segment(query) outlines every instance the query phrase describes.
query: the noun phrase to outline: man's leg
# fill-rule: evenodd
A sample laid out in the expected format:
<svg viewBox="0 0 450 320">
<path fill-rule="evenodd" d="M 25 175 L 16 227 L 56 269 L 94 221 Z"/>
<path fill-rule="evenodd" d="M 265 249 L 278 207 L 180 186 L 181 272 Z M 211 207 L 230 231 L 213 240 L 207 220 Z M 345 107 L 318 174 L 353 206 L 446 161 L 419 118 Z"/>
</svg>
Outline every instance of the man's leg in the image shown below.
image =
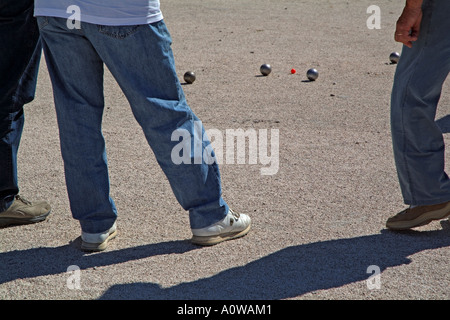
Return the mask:
<svg viewBox="0 0 450 320">
<path fill-rule="evenodd" d="M 173 131 L 181 128 L 191 133 L 190 142 L 197 144 L 199 138 L 203 149 L 209 142 L 194 134 L 194 122 L 198 120 L 187 105 L 174 69 L 169 35 L 163 22 L 154 25 L 110 27 L 82 23 L 80 30 L 67 30 L 65 19 L 51 18 L 39 18 L 47 61 L 54 88 L 56 106 L 69 193 L 73 216 L 81 221 L 83 231 L 96 234 L 93 238 L 104 239 L 111 231 L 110 224 L 100 224 L 99 220 L 106 222 L 106 217 L 113 217 L 110 212 L 97 209 L 113 204 L 112 200 L 108 201 L 109 186 L 103 140 L 100 129 L 103 106 L 102 69 L 104 61 L 115 77 L 130 102 L 133 111 L 147 138 L 181 205 L 190 211 L 191 227 L 202 228 L 220 222 L 213 231 L 225 230 L 233 233 L 213 240 L 218 242 L 244 235 L 250 227 L 249 219 L 246 215 L 228 214 L 228 207 L 222 198 L 220 180 L 217 164 L 188 164 L 178 167 L 171 158 L 173 147 L 178 143 L 171 140 Z M 96 226 L 86 221 L 86 217 L 96 222 Z M 87 208 L 94 208 L 86 215 Z M 244 223 L 242 230 L 235 231 Z M 90 155 L 90 159 L 85 159 L 86 154 Z M 98 226 L 108 227 L 101 230 Z M 64 101 L 70 99 L 70 104 Z"/>
<path fill-rule="evenodd" d="M 117 211 L 114 203 L 109 194 L 110 189 L 105 144 L 101 129 L 102 118 L 104 106 L 103 85 L 103 63 L 90 43 L 83 34 L 83 30 L 67 29 L 66 19 L 38 17 L 44 51 L 53 88 L 56 111 L 60 137 L 61 151 L 64 163 L 65 175 L 72 216 L 79 221 L 83 232 L 91 234 L 101 233 L 111 228 L 114 224 L 117 217 Z"/>
<path fill-rule="evenodd" d="M 170 46 L 171 39 L 165 23 L 161 21 L 150 25 L 118 27 L 99 26 L 87 24 L 82 26 L 86 30 L 86 35 L 121 87 L 130 103 L 134 116 L 142 128 L 159 164 L 166 175 L 177 199 L 183 208 L 189 211 L 190 222 L 194 235 L 198 233 L 206 237 L 192 239 L 207 242 L 211 244 L 244 235 L 250 227 L 250 219 L 245 215 L 233 214 L 222 197 L 221 182 L 218 164 L 213 160 L 214 154 L 208 149 L 210 142 L 204 135 L 205 131 L 200 121 L 188 106 L 175 70 L 174 59 Z M 217 233 L 217 228 L 204 229 L 222 221 L 224 233 L 229 230 L 229 234 L 216 239 L 208 238 L 208 234 Z M 177 159 L 173 158 L 174 150 L 179 151 L 176 146 L 181 144 L 187 147 L 182 151 L 185 162 L 179 164 Z M 213 155 L 210 159 L 204 155 Z"/>
<path fill-rule="evenodd" d="M 176 197 L 184 209 L 191 211 L 191 222 L 194 227 L 204 227 L 224 218 L 228 211 L 228 207 L 221 197 L 221 187 L 218 167 L 216 163 L 208 165 L 203 161 L 199 164 L 194 164 L 194 154 L 189 154 L 187 164 L 175 165 L 172 157 L 172 151 L 179 141 L 172 141 L 171 136 L 178 129 L 184 129 L 188 136 L 190 146 L 201 144 L 201 154 L 209 141 L 202 141 L 203 127 L 194 134 L 194 125 L 201 123 L 188 106 L 173 66 L 173 57 L 170 48 L 170 38 L 163 21 L 149 26 L 109 27 L 104 26 L 86 25 L 88 37 L 124 92 L 130 103 L 132 110 L 144 133 L 158 161 L 169 181 Z"/>
<path fill-rule="evenodd" d="M 450 70 L 450 39 L 447 34 L 450 29 L 450 21 L 447 16 L 450 9 L 450 2 L 444 1 L 429 0 L 424 2 L 423 11 L 423 17 L 419 39 L 414 43 L 412 48 L 404 47 L 395 75 L 391 103 L 391 122 L 393 146 L 395 161 L 402 193 L 405 203 L 416 206 L 433 206 L 426 208 L 407 210 L 396 218 L 388 222 L 388 226 L 393 226 L 397 223 L 403 226 L 414 226 L 426 224 L 432 220 L 445 217 L 450 210 L 446 208 L 440 208 L 441 204 L 450 201 L 450 180 L 444 170 L 445 147 L 442 133 L 435 122 L 436 109 L 440 98 L 443 84 Z M 409 216 L 415 216 L 405 224 L 399 221 Z M 435 205 L 438 205 L 438 213 L 427 214 L 428 210 L 436 211 Z"/>
<path fill-rule="evenodd" d="M 37 25 L 33 15 L 33 0 L 24 0 L 16 1 L 10 0 L 1 2 L 0 7 L 0 63 L 0 191 L 0 226 L 21 223 L 31 223 L 44 220 L 50 211 L 50 206 L 45 202 L 31 203 L 18 196 L 19 191 L 17 175 L 17 155 L 24 123 L 23 105 L 33 100 L 35 90 L 41 50 Z"/>
</svg>

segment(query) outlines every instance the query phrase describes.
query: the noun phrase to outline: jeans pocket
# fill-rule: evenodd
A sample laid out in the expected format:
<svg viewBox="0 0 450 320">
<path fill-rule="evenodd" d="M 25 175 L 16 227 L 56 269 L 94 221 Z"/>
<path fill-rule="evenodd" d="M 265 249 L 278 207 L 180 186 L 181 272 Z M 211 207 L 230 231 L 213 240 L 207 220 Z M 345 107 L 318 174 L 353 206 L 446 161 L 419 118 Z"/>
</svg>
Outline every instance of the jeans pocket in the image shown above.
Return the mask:
<svg viewBox="0 0 450 320">
<path fill-rule="evenodd" d="M 129 36 L 137 32 L 141 25 L 119 26 L 114 26 L 98 25 L 98 32 L 107 36 L 117 39 L 124 39 Z"/>
</svg>

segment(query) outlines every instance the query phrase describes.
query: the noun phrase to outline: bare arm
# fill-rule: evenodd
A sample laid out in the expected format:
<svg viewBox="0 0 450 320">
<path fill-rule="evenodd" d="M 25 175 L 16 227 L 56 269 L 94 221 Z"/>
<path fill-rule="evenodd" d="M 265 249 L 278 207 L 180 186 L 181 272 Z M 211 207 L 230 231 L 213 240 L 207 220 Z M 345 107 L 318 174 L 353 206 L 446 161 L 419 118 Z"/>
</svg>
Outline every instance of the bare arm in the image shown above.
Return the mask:
<svg viewBox="0 0 450 320">
<path fill-rule="evenodd" d="M 420 25 L 422 18 L 422 6 L 423 0 L 407 0 L 405 7 L 402 13 L 397 22 L 396 26 L 395 37 L 395 41 L 400 42 L 409 47 L 412 47 L 412 42 L 417 41 L 420 31 Z"/>
</svg>

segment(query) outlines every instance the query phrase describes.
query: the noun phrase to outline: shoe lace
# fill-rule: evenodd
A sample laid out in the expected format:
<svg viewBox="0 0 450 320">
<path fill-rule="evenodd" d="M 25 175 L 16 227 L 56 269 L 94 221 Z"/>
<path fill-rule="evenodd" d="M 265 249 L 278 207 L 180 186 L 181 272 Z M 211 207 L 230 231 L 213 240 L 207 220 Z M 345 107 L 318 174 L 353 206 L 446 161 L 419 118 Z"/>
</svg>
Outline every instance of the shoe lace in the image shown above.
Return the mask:
<svg viewBox="0 0 450 320">
<path fill-rule="evenodd" d="M 22 202 L 27 205 L 32 205 L 32 203 L 19 195 L 17 195 L 16 194 L 15 199 Z"/>
<path fill-rule="evenodd" d="M 240 216 L 240 214 L 236 212 L 235 212 L 231 209 L 229 209 L 231 213 L 235 218 L 239 218 Z"/>
<path fill-rule="evenodd" d="M 233 220 L 233 219 L 230 219 L 230 226 L 234 224 L 233 223 L 235 221 L 238 221 L 239 217 L 240 219 L 240 214 L 236 212 L 235 212 L 231 209 L 229 209 L 229 210 L 233 217 L 234 217 L 234 221 Z"/>
</svg>

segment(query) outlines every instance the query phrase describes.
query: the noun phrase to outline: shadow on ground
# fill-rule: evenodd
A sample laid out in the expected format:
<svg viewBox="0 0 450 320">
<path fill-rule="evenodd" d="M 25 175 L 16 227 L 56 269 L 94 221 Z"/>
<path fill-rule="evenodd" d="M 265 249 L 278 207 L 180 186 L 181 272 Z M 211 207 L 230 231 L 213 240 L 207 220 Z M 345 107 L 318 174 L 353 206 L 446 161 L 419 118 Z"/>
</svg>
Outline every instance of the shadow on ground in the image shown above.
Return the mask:
<svg viewBox="0 0 450 320">
<path fill-rule="evenodd" d="M 378 266 L 382 272 L 388 268 L 410 263 L 409 256 L 422 251 L 450 246 L 450 225 L 448 221 L 442 221 L 443 230 L 429 231 L 410 231 L 398 233 L 383 230 L 378 234 L 349 238 L 323 241 L 287 247 L 245 265 L 225 270 L 209 278 L 201 278 L 195 281 L 183 283 L 165 289 L 155 283 L 137 283 L 112 285 L 99 299 L 150 299 L 154 300 L 187 299 L 231 299 L 273 300 L 294 297 L 317 290 L 342 286 L 351 283 L 368 279 L 371 274 L 367 274 L 367 268 L 372 265 Z M 79 251 L 76 241 L 68 245 L 54 248 L 38 248 L 0 253 L 0 284 L 13 280 L 61 273 L 65 273 L 68 265 L 75 264 L 84 269 L 99 266 L 106 266 L 163 254 L 181 254 L 194 250 L 202 250 L 186 241 L 179 240 L 146 245 L 95 254 L 85 254 Z"/>
<path fill-rule="evenodd" d="M 438 127 L 441 129 L 442 133 L 450 133 L 450 115 L 447 115 L 435 121 Z"/>
</svg>

